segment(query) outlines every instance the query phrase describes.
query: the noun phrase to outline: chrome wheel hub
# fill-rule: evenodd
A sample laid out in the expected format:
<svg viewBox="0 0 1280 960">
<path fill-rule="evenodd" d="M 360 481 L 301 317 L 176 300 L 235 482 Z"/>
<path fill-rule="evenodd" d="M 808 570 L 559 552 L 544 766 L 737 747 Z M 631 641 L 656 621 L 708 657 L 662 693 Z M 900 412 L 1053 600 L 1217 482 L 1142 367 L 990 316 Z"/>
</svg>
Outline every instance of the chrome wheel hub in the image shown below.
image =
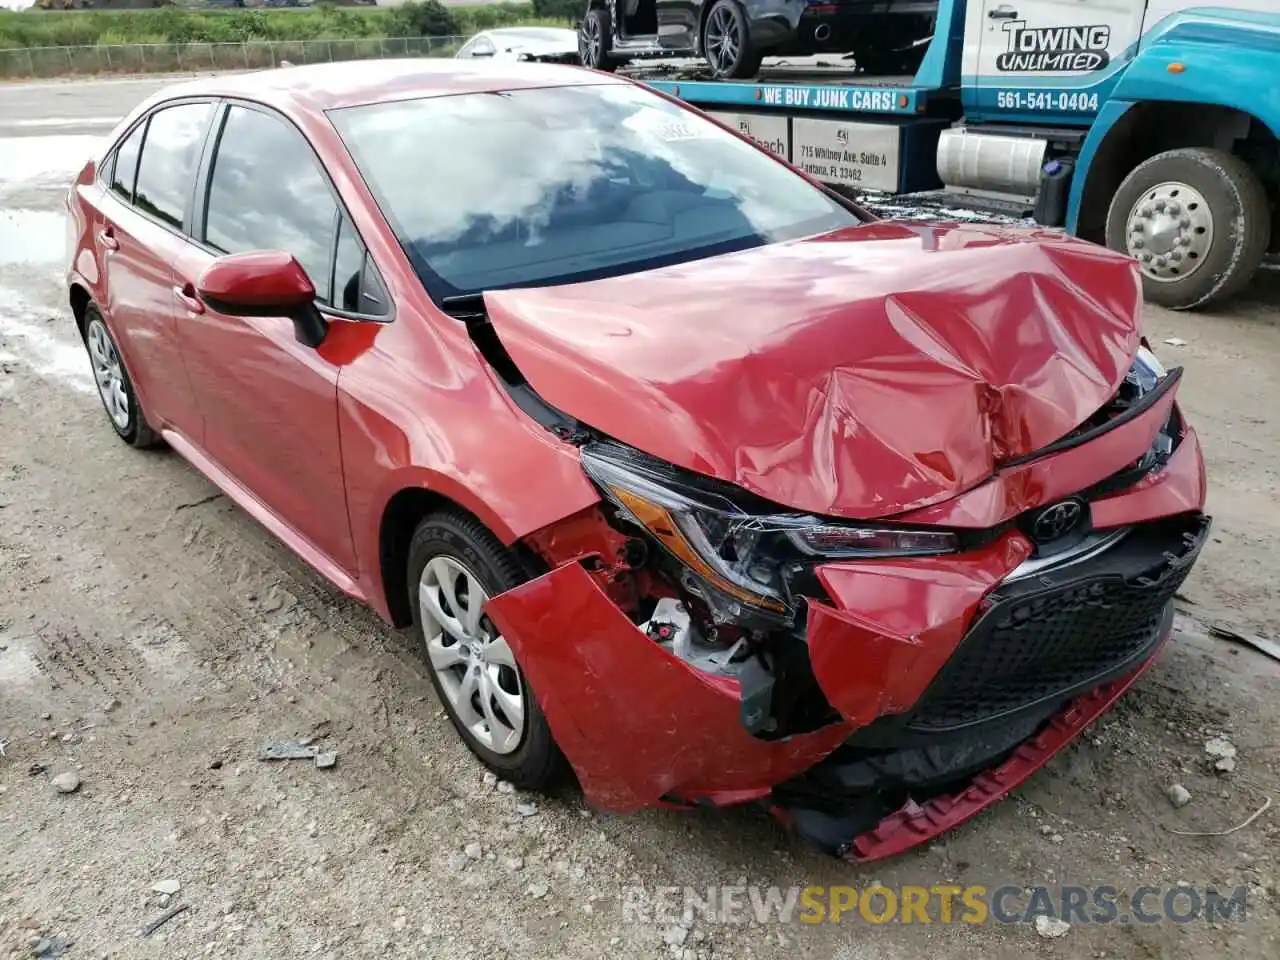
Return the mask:
<svg viewBox="0 0 1280 960">
<path fill-rule="evenodd" d="M 482 610 L 488 597 L 476 576 L 456 559 L 439 555 L 428 562 L 419 581 L 419 608 L 430 662 L 445 695 L 463 725 L 481 745 L 498 754 L 514 753 L 523 740 L 526 722 L 522 678 L 510 648 Z"/>
<path fill-rule="evenodd" d="M 1138 260 L 1144 275 L 1158 282 L 1173 282 L 1186 278 L 1201 267 L 1213 243 L 1214 223 L 1209 204 L 1198 190 L 1184 183 L 1164 182 L 1150 189 L 1134 204 L 1127 219 L 1126 242 L 1128 252 Z"/>
<path fill-rule="evenodd" d="M 113 344 L 102 321 L 96 318 L 90 321 L 86 331 L 86 340 L 99 393 L 109 417 L 120 430 L 127 430 L 130 417 L 129 400 L 125 388 L 122 366 Z"/>
<path fill-rule="evenodd" d="M 588 17 L 583 22 L 579 34 L 579 52 L 585 66 L 594 68 L 599 66 L 602 40 L 597 21 Z"/>
</svg>

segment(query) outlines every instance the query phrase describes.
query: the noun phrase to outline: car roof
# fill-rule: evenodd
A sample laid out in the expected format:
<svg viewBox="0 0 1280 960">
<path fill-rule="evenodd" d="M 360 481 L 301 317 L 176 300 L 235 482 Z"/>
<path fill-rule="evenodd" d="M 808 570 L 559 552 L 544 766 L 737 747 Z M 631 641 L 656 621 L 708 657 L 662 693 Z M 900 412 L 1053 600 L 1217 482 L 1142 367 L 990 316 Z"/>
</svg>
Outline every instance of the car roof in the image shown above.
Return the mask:
<svg viewBox="0 0 1280 960">
<path fill-rule="evenodd" d="M 352 61 L 288 67 L 203 78 L 168 87 L 151 102 L 181 97 L 204 96 L 243 98 L 294 111 L 324 111 L 381 102 L 471 93 L 484 93 L 539 87 L 616 84 L 629 82 L 577 66 L 519 62 L 473 62 L 452 59 L 412 58 Z"/>
</svg>

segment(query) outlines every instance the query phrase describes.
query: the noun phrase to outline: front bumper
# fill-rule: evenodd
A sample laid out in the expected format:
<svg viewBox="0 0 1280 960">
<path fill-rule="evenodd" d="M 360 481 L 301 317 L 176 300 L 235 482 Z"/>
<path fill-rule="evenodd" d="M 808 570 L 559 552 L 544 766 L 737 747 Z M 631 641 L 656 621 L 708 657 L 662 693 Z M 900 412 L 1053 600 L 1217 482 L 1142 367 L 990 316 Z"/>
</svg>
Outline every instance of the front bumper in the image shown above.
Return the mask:
<svg viewBox="0 0 1280 960">
<path fill-rule="evenodd" d="M 1089 501 L 1094 530 L 1132 528 L 1134 532 L 1078 562 L 1039 568 L 1029 577 L 1031 542 L 1013 526 L 984 548 L 956 556 L 829 564 L 818 571 L 829 602 L 810 602 L 805 644 L 814 680 L 831 713 L 829 721 L 803 732 L 767 740 L 749 733 L 743 722 L 743 689 L 735 678 L 698 669 L 652 640 L 611 600 L 599 575 L 572 561 L 491 600 L 487 610 L 510 644 L 590 804 L 622 813 L 656 805 L 725 804 L 761 801 L 824 849 L 849 859 L 868 860 L 902 851 L 976 814 L 1029 776 L 1120 696 L 1154 658 L 1171 629 L 1171 601 L 1207 538 L 1203 462 L 1194 432 L 1188 427 L 1164 468 L 1117 492 L 1103 490 Z M 1032 497 L 1022 473 L 1004 500 Z M 1132 439 L 1137 451 L 1152 440 L 1147 430 Z"/>
</svg>

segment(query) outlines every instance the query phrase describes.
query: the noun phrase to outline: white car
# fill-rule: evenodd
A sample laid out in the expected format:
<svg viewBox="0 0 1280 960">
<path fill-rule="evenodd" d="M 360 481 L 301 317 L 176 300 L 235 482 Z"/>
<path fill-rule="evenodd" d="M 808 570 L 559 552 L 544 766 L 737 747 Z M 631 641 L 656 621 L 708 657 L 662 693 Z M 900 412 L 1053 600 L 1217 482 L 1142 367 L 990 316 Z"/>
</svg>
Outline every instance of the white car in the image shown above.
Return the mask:
<svg viewBox="0 0 1280 960">
<path fill-rule="evenodd" d="M 482 58 L 500 60 L 534 60 L 575 63 L 579 62 L 577 30 L 563 28 L 541 27 L 511 27 L 487 30 L 474 35 L 457 51 L 456 58 L 463 59 Z"/>
</svg>

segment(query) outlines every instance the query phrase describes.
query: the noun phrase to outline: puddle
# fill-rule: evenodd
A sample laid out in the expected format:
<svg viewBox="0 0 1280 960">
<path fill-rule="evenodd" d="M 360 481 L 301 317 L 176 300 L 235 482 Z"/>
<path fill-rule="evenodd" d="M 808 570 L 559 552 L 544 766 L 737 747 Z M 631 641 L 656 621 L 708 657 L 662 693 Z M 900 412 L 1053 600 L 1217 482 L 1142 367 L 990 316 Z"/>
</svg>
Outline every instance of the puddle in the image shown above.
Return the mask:
<svg viewBox="0 0 1280 960">
<path fill-rule="evenodd" d="M 65 184 L 75 175 L 103 142 L 103 137 L 90 135 L 49 136 L 0 138 L 0 187 L 22 182 L 26 185 L 54 183 Z"/>
<path fill-rule="evenodd" d="M 47 211 L 16 209 L 0 210 L 0 266 L 13 264 L 28 265 L 40 265 L 45 264 L 60 265 L 65 262 L 67 239 L 65 214 L 59 211 Z"/>
<path fill-rule="evenodd" d="M 33 651 L 32 638 L 17 638 L 0 633 L 0 688 L 30 687 L 39 680 L 41 671 L 38 660 Z"/>
<path fill-rule="evenodd" d="M 74 330 L 61 331 L 68 336 L 58 336 L 44 318 L 50 311 L 41 312 L 8 291 L 0 289 L 0 351 L 22 363 L 43 378 L 55 380 L 87 395 L 96 396 L 97 392 L 89 361 L 82 344 L 73 339 Z"/>
</svg>

